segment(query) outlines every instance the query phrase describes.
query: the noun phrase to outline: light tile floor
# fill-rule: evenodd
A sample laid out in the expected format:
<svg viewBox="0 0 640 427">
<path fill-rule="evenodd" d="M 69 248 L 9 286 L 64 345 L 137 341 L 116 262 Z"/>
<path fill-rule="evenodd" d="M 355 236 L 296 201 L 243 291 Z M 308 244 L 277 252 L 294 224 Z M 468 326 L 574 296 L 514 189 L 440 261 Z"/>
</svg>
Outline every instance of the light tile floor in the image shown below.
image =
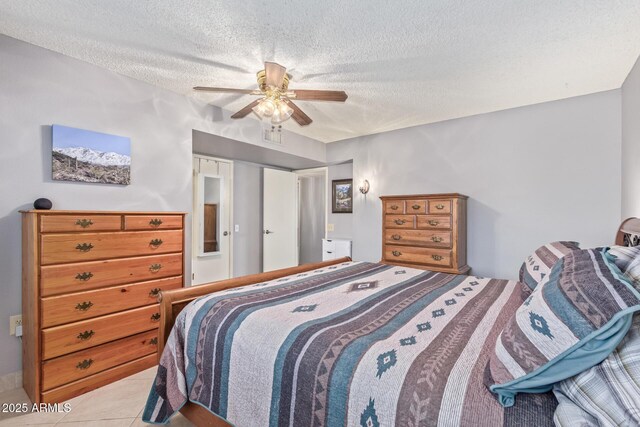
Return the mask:
<svg viewBox="0 0 640 427">
<path fill-rule="evenodd" d="M 40 427 L 55 426 L 70 427 L 74 426 L 101 427 L 133 427 L 152 426 L 143 422 L 141 418 L 143 409 L 156 371 L 155 367 L 105 386 L 70 400 L 71 408 L 70 412 L 48 413 L 44 412 L 27 414 L 5 413 L 0 412 L 0 426 L 19 426 L 36 425 Z M 0 404 L 9 403 L 30 403 L 26 393 L 21 389 L 0 393 Z M 183 427 L 194 426 L 180 414 L 175 414 L 169 425 L 176 427 Z"/>
</svg>

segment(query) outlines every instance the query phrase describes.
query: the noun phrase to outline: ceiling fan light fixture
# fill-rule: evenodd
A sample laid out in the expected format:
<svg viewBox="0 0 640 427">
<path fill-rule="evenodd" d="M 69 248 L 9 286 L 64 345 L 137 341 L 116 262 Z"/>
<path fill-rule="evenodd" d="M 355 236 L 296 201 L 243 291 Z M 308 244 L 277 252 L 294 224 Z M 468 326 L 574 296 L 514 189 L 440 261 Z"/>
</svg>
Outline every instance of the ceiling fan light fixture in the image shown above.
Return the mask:
<svg viewBox="0 0 640 427">
<path fill-rule="evenodd" d="M 287 105 L 286 101 L 278 100 L 276 109 L 271 117 L 272 124 L 279 124 L 289 119 L 293 113 L 293 109 L 288 105 Z"/>
<path fill-rule="evenodd" d="M 276 102 L 270 98 L 266 97 L 261 100 L 259 104 L 253 108 L 254 112 L 261 117 L 270 117 L 273 115 L 277 108 Z"/>
</svg>

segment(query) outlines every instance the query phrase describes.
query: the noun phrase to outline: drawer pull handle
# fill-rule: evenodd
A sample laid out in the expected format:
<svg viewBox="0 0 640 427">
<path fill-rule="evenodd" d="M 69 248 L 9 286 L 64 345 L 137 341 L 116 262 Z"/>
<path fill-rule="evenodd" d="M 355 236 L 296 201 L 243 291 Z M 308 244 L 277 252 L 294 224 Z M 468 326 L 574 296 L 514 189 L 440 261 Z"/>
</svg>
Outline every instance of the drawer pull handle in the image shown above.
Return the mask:
<svg viewBox="0 0 640 427">
<path fill-rule="evenodd" d="M 94 304 L 90 301 L 86 301 L 86 302 L 79 303 L 76 305 L 76 309 L 80 311 L 86 311 L 90 309 Z"/>
<path fill-rule="evenodd" d="M 397 219 L 394 221 L 396 225 L 403 225 L 406 221 L 402 219 Z"/>
<path fill-rule="evenodd" d="M 92 278 L 94 275 L 90 272 L 84 272 L 82 273 L 78 273 L 75 277 L 76 280 L 85 281 L 85 282 Z"/>
<path fill-rule="evenodd" d="M 156 322 L 160 320 L 160 313 L 153 313 L 155 314 L 151 315 L 151 321 Z"/>
<path fill-rule="evenodd" d="M 149 267 L 149 271 L 153 273 L 156 273 L 161 270 L 162 266 L 162 264 L 156 263 L 154 264 L 153 264 Z"/>
<path fill-rule="evenodd" d="M 415 210 L 416 210 L 420 209 L 420 205 L 416 204 L 415 204 L 411 207 Z"/>
<path fill-rule="evenodd" d="M 391 236 L 393 240 L 401 240 L 402 237 L 400 235 L 396 234 L 395 234 Z"/>
<path fill-rule="evenodd" d="M 75 249 L 80 251 L 83 252 L 89 252 L 94 246 L 90 243 L 81 243 L 83 244 L 78 244 Z"/>
<path fill-rule="evenodd" d="M 432 259 L 434 259 L 436 261 L 440 261 L 444 258 L 440 255 L 432 255 Z"/>
<path fill-rule="evenodd" d="M 77 335 L 77 338 L 84 341 L 89 339 L 96 333 L 92 330 L 88 330 L 90 331 L 85 331 Z"/>
<path fill-rule="evenodd" d="M 439 221 L 435 220 L 430 220 L 429 219 L 428 224 L 432 226 L 437 226 L 439 223 Z"/>
<path fill-rule="evenodd" d="M 150 242 L 150 246 L 154 246 L 152 247 L 157 248 L 163 243 L 162 239 L 152 239 Z"/>
<path fill-rule="evenodd" d="M 432 236 L 431 240 L 436 243 L 439 243 L 443 241 L 443 238 L 438 236 Z"/>
<path fill-rule="evenodd" d="M 445 205 L 441 204 L 438 204 L 434 207 L 436 207 L 436 209 L 440 210 L 444 209 Z"/>
<path fill-rule="evenodd" d="M 393 255 L 397 257 L 403 254 L 399 251 L 394 250 L 393 252 L 392 250 L 392 255 Z"/>
<path fill-rule="evenodd" d="M 157 297 L 161 290 L 160 288 L 154 288 L 150 291 L 149 296 L 152 297 Z"/>
<path fill-rule="evenodd" d="M 75 224 L 83 228 L 87 228 L 94 224 L 93 223 L 92 220 L 84 219 L 78 219 Z"/>
<path fill-rule="evenodd" d="M 399 206 L 397 205 L 394 205 L 390 206 L 390 209 L 394 210 L 398 210 L 399 208 Z"/>
<path fill-rule="evenodd" d="M 87 369 L 92 365 L 93 361 L 92 359 L 86 359 L 81 362 L 79 362 L 76 366 L 77 369 L 83 370 Z"/>
<path fill-rule="evenodd" d="M 152 227 L 158 227 L 164 222 L 161 219 L 155 218 L 156 219 L 152 219 L 149 223 Z"/>
<path fill-rule="evenodd" d="M 149 342 L 150 345 L 157 345 L 158 341 L 158 338 L 156 337 L 152 338 L 151 338 Z"/>
</svg>

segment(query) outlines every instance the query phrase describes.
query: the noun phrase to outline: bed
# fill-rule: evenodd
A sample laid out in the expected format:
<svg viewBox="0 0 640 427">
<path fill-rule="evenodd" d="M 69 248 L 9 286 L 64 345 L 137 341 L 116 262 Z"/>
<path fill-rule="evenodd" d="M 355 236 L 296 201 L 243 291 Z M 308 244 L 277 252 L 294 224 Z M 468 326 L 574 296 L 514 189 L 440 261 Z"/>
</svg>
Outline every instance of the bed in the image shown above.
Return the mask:
<svg viewBox="0 0 640 427">
<path fill-rule="evenodd" d="M 147 422 L 164 423 L 177 410 L 198 426 L 366 426 L 543 426 L 552 425 L 557 401 L 552 393 L 521 394 L 513 407 L 503 408 L 484 384 L 487 364 L 498 337 L 508 321 L 532 291 L 521 282 L 470 276 L 454 275 L 383 264 L 356 262 L 344 258 L 162 293 L 158 373 L 142 418 Z M 617 242 L 640 229 L 640 219 L 623 223 L 616 238 Z"/>
</svg>

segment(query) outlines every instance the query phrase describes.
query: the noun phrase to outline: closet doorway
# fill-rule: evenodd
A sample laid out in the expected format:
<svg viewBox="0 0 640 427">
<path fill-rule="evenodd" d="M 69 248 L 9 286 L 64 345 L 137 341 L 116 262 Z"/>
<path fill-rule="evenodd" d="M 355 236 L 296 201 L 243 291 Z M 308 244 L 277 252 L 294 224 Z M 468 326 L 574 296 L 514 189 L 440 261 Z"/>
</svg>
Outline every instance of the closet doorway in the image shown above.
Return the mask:
<svg viewBox="0 0 640 427">
<path fill-rule="evenodd" d="M 329 187 L 328 178 L 328 169 L 325 167 L 295 171 L 298 177 L 299 221 L 299 231 L 298 235 L 299 245 L 299 264 L 313 263 L 322 261 L 322 241 L 326 236 L 326 226 L 327 220 L 326 216 L 327 208 L 327 192 Z"/>
<path fill-rule="evenodd" d="M 192 285 L 227 279 L 232 277 L 233 253 L 232 247 L 233 199 L 233 161 L 197 155 L 193 156 L 193 188 L 192 245 Z"/>
</svg>

